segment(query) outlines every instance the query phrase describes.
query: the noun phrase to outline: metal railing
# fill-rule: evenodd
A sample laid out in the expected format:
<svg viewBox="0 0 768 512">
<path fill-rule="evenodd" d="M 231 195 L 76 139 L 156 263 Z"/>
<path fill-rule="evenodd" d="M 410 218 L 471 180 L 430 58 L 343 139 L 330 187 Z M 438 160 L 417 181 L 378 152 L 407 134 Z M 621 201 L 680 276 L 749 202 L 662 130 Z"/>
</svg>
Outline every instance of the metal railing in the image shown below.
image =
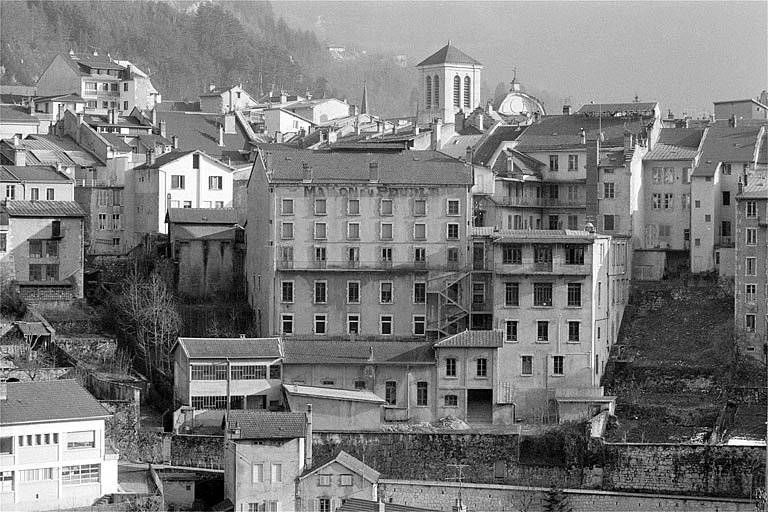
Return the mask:
<svg viewBox="0 0 768 512">
<path fill-rule="evenodd" d="M 509 196 L 496 196 L 492 199 L 498 204 L 504 206 L 540 207 L 559 207 L 582 208 L 586 208 L 586 201 L 584 198 L 572 199 L 550 198 L 532 198 Z"/>
<path fill-rule="evenodd" d="M 435 264 L 423 261 L 389 261 L 377 260 L 373 261 L 355 260 L 312 260 L 308 261 L 286 260 L 277 260 L 276 265 L 278 270 L 346 270 L 387 271 L 401 270 L 404 271 L 456 271 L 460 269 L 458 262 L 445 264 Z"/>
</svg>

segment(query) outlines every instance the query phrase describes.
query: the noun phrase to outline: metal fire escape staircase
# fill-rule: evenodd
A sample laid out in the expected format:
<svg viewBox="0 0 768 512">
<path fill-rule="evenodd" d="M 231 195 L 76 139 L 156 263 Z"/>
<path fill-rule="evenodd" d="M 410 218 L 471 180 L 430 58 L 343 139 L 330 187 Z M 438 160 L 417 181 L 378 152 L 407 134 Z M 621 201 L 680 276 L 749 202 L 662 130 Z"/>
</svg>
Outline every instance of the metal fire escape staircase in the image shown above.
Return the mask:
<svg viewBox="0 0 768 512">
<path fill-rule="evenodd" d="M 431 310 L 435 314 L 428 322 L 427 330 L 439 339 L 462 331 L 468 328 L 470 312 L 468 302 L 470 295 L 470 271 L 461 271 L 442 274 L 428 279 L 427 288 Z"/>
</svg>

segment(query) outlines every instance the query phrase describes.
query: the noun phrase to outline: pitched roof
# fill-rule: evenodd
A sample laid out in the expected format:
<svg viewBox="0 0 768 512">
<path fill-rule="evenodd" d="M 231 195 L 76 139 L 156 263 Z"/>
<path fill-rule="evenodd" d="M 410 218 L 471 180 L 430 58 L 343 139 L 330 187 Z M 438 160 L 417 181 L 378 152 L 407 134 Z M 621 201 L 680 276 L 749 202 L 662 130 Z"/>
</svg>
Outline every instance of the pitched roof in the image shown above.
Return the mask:
<svg viewBox="0 0 768 512">
<path fill-rule="evenodd" d="M 482 64 L 462 51 L 448 43 L 448 44 L 415 66 L 418 67 L 443 64 L 460 64 L 482 66 Z"/>
<path fill-rule="evenodd" d="M 27 108 L 19 106 L 0 105 L 0 123 L 40 123 L 40 119 L 26 112 Z"/>
<path fill-rule="evenodd" d="M 694 159 L 698 151 L 696 148 L 691 148 L 668 144 L 657 143 L 654 148 L 643 156 L 643 160 L 652 160 L 656 161 L 665 160 L 684 160 L 688 161 Z"/>
<path fill-rule="evenodd" d="M 407 364 L 422 363 L 429 364 L 435 361 L 431 344 L 422 342 L 347 340 L 329 340 L 282 338 L 285 364 L 385 364 Z"/>
<path fill-rule="evenodd" d="M 310 386 L 295 384 L 283 384 L 283 389 L 286 394 L 292 396 L 299 396 L 335 400 L 361 402 L 376 403 L 384 404 L 387 401 L 370 391 L 366 390 L 351 390 L 335 388 Z"/>
<path fill-rule="evenodd" d="M 0 424 L 4 425 L 104 418 L 111 416 L 89 393 L 74 380 L 56 380 L 52 381 L 7 382 L 7 399 L 0 401 Z"/>
<path fill-rule="evenodd" d="M 99 133 L 111 146 L 112 144 L 113 149 L 119 152 L 132 152 L 133 147 L 126 143 L 124 139 L 116 134 L 112 133 Z"/>
<path fill-rule="evenodd" d="M 409 505 L 405 505 L 367 500 L 359 498 L 345 498 L 341 506 L 336 509 L 336 512 L 437 512 L 439 509 L 429 509 L 414 507 Z"/>
<path fill-rule="evenodd" d="M 33 99 L 36 103 L 48 101 L 68 102 L 81 103 L 86 103 L 86 100 L 82 98 L 79 94 L 73 93 L 64 94 L 45 96 L 37 96 Z"/>
<path fill-rule="evenodd" d="M 123 70 L 125 67 L 113 62 L 109 56 L 92 53 L 62 53 L 61 55 L 70 62 L 92 68 L 102 69 Z"/>
<path fill-rule="evenodd" d="M 5 204 L 5 208 L 10 217 L 84 217 L 87 215 L 79 205 L 79 204 L 73 201 L 32 201 L 8 200 Z"/>
<path fill-rule="evenodd" d="M 633 112 L 637 113 L 642 112 L 646 112 L 654 109 L 659 104 L 656 102 L 631 102 L 627 103 L 605 103 L 601 104 L 595 103 L 584 104 L 577 112 L 583 114 L 597 114 L 608 115 L 616 113 L 620 113 Z"/>
<path fill-rule="evenodd" d="M 27 150 L 27 165 L 55 165 L 60 163 L 66 166 L 80 165 L 94 167 L 104 164 L 98 159 L 89 153 L 73 139 L 69 136 L 59 137 L 52 135 L 29 134 L 26 138 L 19 140 L 19 146 Z M 4 139 L 3 144 L 12 146 L 12 139 Z"/>
<path fill-rule="evenodd" d="M 23 335 L 50 335 L 51 333 L 43 322 L 32 322 L 18 321 L 14 323 L 16 324 Z"/>
<path fill-rule="evenodd" d="M 195 150 L 181 151 L 174 150 L 156 157 L 154 163 L 150 164 L 145 163 L 135 168 L 135 170 L 150 169 L 157 169 L 167 164 L 177 160 L 189 154 L 194 152 Z"/>
<path fill-rule="evenodd" d="M 758 106 L 768 110 L 768 106 L 753 98 L 749 98 L 747 99 L 728 100 L 718 101 L 714 101 L 713 104 L 714 105 L 732 103 L 752 103 Z"/>
<path fill-rule="evenodd" d="M 178 224 L 223 224 L 231 226 L 238 222 L 238 211 L 233 208 L 170 208 L 167 215 L 170 222 Z"/>
<path fill-rule="evenodd" d="M 500 329 L 492 330 L 466 330 L 435 343 L 434 347 L 439 348 L 458 347 L 498 348 L 504 345 L 504 332 Z"/>
<path fill-rule="evenodd" d="M 218 146 L 219 134 L 219 126 L 223 121 L 223 115 L 210 113 L 174 111 L 165 111 L 159 110 L 157 116 L 159 121 L 166 121 L 166 137 L 177 136 L 180 151 L 188 151 L 198 149 L 219 160 L 237 162 L 247 162 L 250 144 L 247 136 L 237 120 L 235 124 L 236 133 L 232 134 L 224 133 L 223 138 L 224 146 Z"/>
<path fill-rule="evenodd" d="M 741 193 L 737 195 L 738 198 L 751 199 L 759 199 L 768 200 L 768 180 L 764 177 L 756 175 L 750 175 L 748 178 L 748 184 L 743 189 Z"/>
<path fill-rule="evenodd" d="M 755 155 L 755 148 L 758 143 L 760 133 L 763 128 L 758 125 L 751 125 L 732 127 L 726 123 L 716 122 L 707 129 L 703 139 L 701 155 L 692 176 L 713 176 L 716 170 L 721 162 L 751 162 Z"/>
<path fill-rule="evenodd" d="M 497 125 L 487 137 L 478 144 L 475 149 L 473 160 L 476 164 L 487 165 L 491 165 L 490 160 L 500 145 L 504 142 L 515 141 L 525 130 L 527 126 L 519 126 Z"/>
<path fill-rule="evenodd" d="M 342 450 L 334 457 L 325 462 L 305 471 L 299 478 L 304 479 L 308 476 L 316 473 L 320 470 L 335 462 L 340 464 L 372 483 L 377 483 L 380 473 L 348 453 Z"/>
<path fill-rule="evenodd" d="M 301 182 L 304 176 L 303 165 L 308 164 L 313 170 L 313 183 L 347 183 L 352 182 L 369 183 L 371 162 L 378 162 L 379 176 L 379 184 L 409 184 L 425 186 L 434 185 L 472 185 L 472 174 L 470 166 L 443 153 L 435 151 L 406 151 L 398 153 L 364 153 L 302 150 L 276 151 L 268 160 L 273 182 Z"/>
<path fill-rule="evenodd" d="M 601 129 L 605 138 L 601 143 L 601 147 L 623 147 L 625 130 L 635 134 L 643 133 L 649 124 L 653 122 L 654 118 L 650 116 L 614 117 L 608 117 L 588 116 L 581 113 L 571 115 L 563 115 L 543 116 L 539 122 L 531 124 L 517 139 L 518 143 L 516 149 L 520 151 L 530 151 L 540 149 L 561 149 L 582 148 L 586 147 L 580 142 L 580 132 L 582 128 L 586 131 L 586 140 L 596 140 Z"/>
<path fill-rule="evenodd" d="M 240 439 L 291 439 L 303 437 L 306 431 L 306 418 L 305 413 L 274 412 L 247 410 L 230 410 L 229 415 L 229 428 L 236 426 L 240 428 Z"/>
<path fill-rule="evenodd" d="M 511 243 L 518 242 L 533 243 L 537 242 L 546 243 L 555 243 L 559 242 L 566 243 L 591 243 L 597 238 L 605 238 L 607 235 L 597 235 L 586 231 L 568 230 L 545 230 L 537 229 L 535 230 L 500 230 L 495 234 L 499 237 L 494 241 Z"/>
<path fill-rule="evenodd" d="M 662 128 L 657 141 L 659 143 L 691 148 L 698 148 L 705 130 L 702 128 Z"/>
<path fill-rule="evenodd" d="M 179 338 L 174 346 L 173 350 L 180 346 L 190 358 L 222 358 L 226 357 L 231 359 L 268 358 L 277 358 L 281 357 L 279 338 Z"/>
<path fill-rule="evenodd" d="M 455 135 L 449 138 L 441 147 L 440 151 L 454 158 L 465 158 L 466 154 L 466 147 L 474 147 L 475 145 L 483 136 L 482 134 L 475 134 L 473 135 Z"/>
</svg>

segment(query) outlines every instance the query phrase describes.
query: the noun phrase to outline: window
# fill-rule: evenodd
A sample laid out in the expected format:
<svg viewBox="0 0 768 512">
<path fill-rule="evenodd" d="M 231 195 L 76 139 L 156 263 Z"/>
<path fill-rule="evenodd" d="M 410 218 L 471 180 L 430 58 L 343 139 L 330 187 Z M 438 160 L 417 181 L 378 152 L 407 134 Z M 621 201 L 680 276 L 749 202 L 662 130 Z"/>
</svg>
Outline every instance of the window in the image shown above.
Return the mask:
<svg viewBox="0 0 768 512">
<path fill-rule="evenodd" d="M 723 191 L 722 194 L 722 205 L 725 206 L 729 206 L 730 204 L 730 192 L 728 191 Z"/>
<path fill-rule="evenodd" d="M 468 109 L 471 107 L 471 78 L 468 76 L 464 76 L 464 107 Z"/>
<path fill-rule="evenodd" d="M 356 222 L 351 222 L 347 224 L 347 238 L 350 240 L 360 240 L 360 223 Z"/>
<path fill-rule="evenodd" d="M 183 208 L 192 208 L 192 202 L 190 201 L 184 201 L 183 204 Z"/>
<path fill-rule="evenodd" d="M 564 356 L 558 355 L 553 356 L 553 370 L 552 374 L 556 376 L 560 376 L 564 375 Z"/>
<path fill-rule="evenodd" d="M 200 155 L 199 153 L 195 153 L 194 155 L 193 153 L 193 169 L 200 169 Z"/>
<path fill-rule="evenodd" d="M 289 246 L 283 246 L 281 247 L 280 248 L 280 260 L 283 261 L 288 262 L 292 262 L 293 260 L 293 247 Z"/>
<path fill-rule="evenodd" d="M 568 321 L 568 342 L 580 342 L 580 321 Z"/>
<path fill-rule="evenodd" d="M 181 175 L 172 175 L 171 178 L 171 188 L 174 189 L 184 189 L 185 187 L 185 176 Z"/>
<path fill-rule="evenodd" d="M 731 222 L 729 221 L 721 221 L 721 236 L 726 237 L 730 237 L 731 235 Z"/>
<path fill-rule="evenodd" d="M 69 466 L 61 467 L 61 477 L 62 485 L 76 485 L 88 483 L 96 483 L 100 482 L 100 464 L 85 464 L 87 465 Z"/>
<path fill-rule="evenodd" d="M 612 182 L 604 182 L 604 198 L 607 199 L 614 199 L 615 197 L 615 184 Z"/>
<path fill-rule="evenodd" d="M 319 498 L 318 497 L 318 502 L 317 511 L 320 512 L 332 512 L 331 503 L 331 498 L 323 497 Z"/>
<path fill-rule="evenodd" d="M 45 265 L 31 264 L 29 266 L 29 281 L 42 281 L 42 278 L 44 266 Z"/>
<path fill-rule="evenodd" d="M 745 317 L 745 330 L 748 332 L 755 332 L 756 320 L 756 315 L 752 314 L 746 314 Z"/>
<path fill-rule="evenodd" d="M 755 276 L 756 274 L 756 258 L 754 257 L 747 257 L 745 263 L 745 275 L 750 276 Z"/>
<path fill-rule="evenodd" d="M 725 175 L 731 175 L 732 173 L 732 165 L 729 163 L 723 163 L 722 166 L 722 173 Z"/>
<path fill-rule="evenodd" d="M 458 240 L 459 238 L 459 224 L 457 223 L 448 223 L 447 226 L 447 239 L 450 240 Z"/>
<path fill-rule="evenodd" d="M 252 483 L 260 483 L 264 481 L 264 469 L 262 463 L 257 463 L 252 465 Z"/>
<path fill-rule="evenodd" d="M 107 228 L 107 215 L 105 214 L 98 214 L 98 229 L 101 230 L 106 230 Z"/>
<path fill-rule="evenodd" d="M 281 222 L 281 239 L 294 239 L 294 227 L 293 222 Z"/>
<path fill-rule="evenodd" d="M 663 205 L 664 209 L 673 209 L 673 202 L 674 204 L 673 194 L 669 193 L 665 193 L 663 196 Z"/>
<path fill-rule="evenodd" d="M 0 437 L 0 455 L 13 454 L 14 438 L 10 436 Z"/>
<path fill-rule="evenodd" d="M 121 219 L 120 214 L 112 214 L 112 226 L 111 226 L 113 230 L 120 230 L 121 228 Z"/>
<path fill-rule="evenodd" d="M 327 224 L 324 222 L 315 222 L 314 227 L 314 239 L 327 239 Z"/>
<path fill-rule="evenodd" d="M 231 367 L 231 378 L 234 380 L 257 380 L 266 379 L 267 375 L 266 365 L 236 365 Z"/>
<path fill-rule="evenodd" d="M 691 197 L 689 193 L 685 193 L 681 194 L 681 208 L 684 210 L 690 209 L 691 203 Z"/>
<path fill-rule="evenodd" d="M 461 104 L 461 79 L 457 74 L 453 80 L 453 106 L 458 108 Z"/>
<path fill-rule="evenodd" d="M 314 200 L 314 215 L 326 215 L 327 211 L 327 203 L 325 198 L 319 198 Z"/>
<path fill-rule="evenodd" d="M 425 264 L 426 262 L 426 248 L 424 247 L 415 247 L 414 250 L 414 262 L 418 264 Z"/>
<path fill-rule="evenodd" d="M 505 320 L 505 342 L 518 342 L 518 320 Z"/>
<path fill-rule="evenodd" d="M 476 359 L 476 376 L 482 378 L 487 376 L 487 359 L 483 358 Z"/>
<path fill-rule="evenodd" d="M 386 402 L 390 405 L 397 405 L 397 385 L 396 381 L 385 381 L 385 398 Z"/>
<path fill-rule="evenodd" d="M 102 104 L 102 108 L 106 109 L 109 108 L 109 102 L 107 101 L 103 101 Z M 104 84 L 104 90 L 107 90 L 108 84 Z"/>
<path fill-rule="evenodd" d="M 415 199 L 413 204 L 414 212 L 413 211 L 414 216 L 425 216 L 427 209 L 426 203 L 427 204 L 425 199 Z"/>
<path fill-rule="evenodd" d="M 582 307 L 582 283 L 568 283 L 567 288 L 567 307 Z"/>
<path fill-rule="evenodd" d="M 752 200 L 748 200 L 747 202 L 746 200 L 746 217 L 749 218 L 756 218 L 757 216 L 757 201 Z"/>
<path fill-rule="evenodd" d="M 314 281 L 314 302 L 323 304 L 327 302 L 327 281 Z"/>
<path fill-rule="evenodd" d="M 380 216 L 393 216 L 393 199 L 380 199 Z"/>
<path fill-rule="evenodd" d="M 485 304 L 485 283 L 481 282 L 477 283 L 472 283 L 472 304 Z"/>
<path fill-rule="evenodd" d="M 552 248 L 549 246 L 534 246 L 534 263 L 540 265 L 550 266 L 552 263 Z"/>
<path fill-rule="evenodd" d="M 393 317 L 390 315 L 380 315 L 380 335 L 393 335 Z"/>
<path fill-rule="evenodd" d="M 6 252 L 7 250 L 7 234 L 5 233 L 0 233 L 0 252 Z"/>
<path fill-rule="evenodd" d="M 274 483 L 278 483 L 282 482 L 282 464 L 271 464 L 271 481 Z"/>
<path fill-rule="evenodd" d="M 446 358 L 445 363 L 445 377 L 457 377 L 457 369 L 456 362 L 457 362 L 455 358 Z"/>
<path fill-rule="evenodd" d="M 428 406 L 428 383 L 422 381 L 417 383 L 417 400 L 416 406 Z"/>
<path fill-rule="evenodd" d="M 754 304 L 756 295 L 756 284 L 745 284 L 745 302 L 749 304 Z"/>
<path fill-rule="evenodd" d="M 504 289 L 505 293 L 504 298 L 505 302 L 505 306 L 510 307 L 514 307 L 519 306 L 519 283 L 515 282 L 504 282 Z"/>
<path fill-rule="evenodd" d="M 347 215 L 360 215 L 360 203 L 359 199 L 347 199 Z"/>
<path fill-rule="evenodd" d="M 191 380 L 226 380 L 227 376 L 227 369 L 225 364 L 195 364 L 191 366 Z"/>
<path fill-rule="evenodd" d="M 413 235 L 414 239 L 418 241 L 426 240 L 426 223 L 414 223 L 413 231 Z"/>
<path fill-rule="evenodd" d="M 655 209 L 661 209 L 662 202 L 661 201 L 662 195 L 659 193 L 653 193 L 652 196 L 652 208 Z"/>
<path fill-rule="evenodd" d="M 347 281 L 347 303 L 352 304 L 356 304 L 360 302 L 360 281 Z"/>
<path fill-rule="evenodd" d="M 695 238 L 694 240 L 694 244 L 697 248 L 698 247 L 701 245 L 701 241 L 700 238 Z"/>
<path fill-rule="evenodd" d="M 39 188 L 31 188 L 30 193 L 30 199 L 33 201 L 39 200 Z"/>
<path fill-rule="evenodd" d="M 128 101 L 124 101 L 123 104 L 123 110 L 128 110 L 129 108 L 129 103 Z M 126 91 L 127 89 L 127 84 L 124 84 L 125 88 Z"/>
<path fill-rule="evenodd" d="M 578 171 L 578 155 L 568 155 L 568 171 Z"/>
<path fill-rule="evenodd" d="M 433 86 L 434 84 L 433 93 L 433 104 L 436 109 L 440 106 L 440 79 L 438 75 L 433 76 Z"/>
<path fill-rule="evenodd" d="M 522 250 L 520 246 L 506 244 L 508 245 L 503 245 L 502 252 L 502 264 L 522 264 Z"/>
<path fill-rule="evenodd" d="M 449 199 L 447 201 L 447 215 L 452 216 L 456 216 L 460 215 L 460 204 L 459 200 Z"/>
<path fill-rule="evenodd" d="M 415 282 L 414 287 L 413 300 L 414 304 L 426 304 L 426 282 Z"/>
<path fill-rule="evenodd" d="M 604 220 L 604 230 L 607 231 L 612 231 L 615 229 L 615 225 L 617 221 L 618 216 L 614 215 L 605 215 L 603 216 Z"/>
<path fill-rule="evenodd" d="M 283 281 L 281 284 L 281 302 L 290 303 L 294 302 L 294 281 Z"/>
<path fill-rule="evenodd" d="M 392 247 L 382 247 L 380 251 L 380 260 L 383 262 L 391 263 L 392 262 L 392 258 L 393 252 Z"/>
<path fill-rule="evenodd" d="M 293 199 L 281 199 L 281 215 L 294 215 L 294 203 Z"/>
<path fill-rule="evenodd" d="M 584 265 L 584 246 L 578 245 L 565 245 L 565 265 Z"/>
<path fill-rule="evenodd" d="M 552 283 L 534 283 L 534 306 L 551 307 L 552 305 Z"/>
<path fill-rule="evenodd" d="M 537 341 L 542 342 L 549 342 L 549 321 L 545 320 L 537 321 Z"/>
<path fill-rule="evenodd" d="M 449 266 L 454 266 L 458 265 L 459 261 L 459 249 L 454 247 L 448 247 L 447 252 L 446 258 Z"/>
<path fill-rule="evenodd" d="M 332 482 L 332 475 L 326 474 L 322 474 L 318 475 L 318 486 L 322 486 L 323 487 L 327 486 L 331 486 Z"/>
<path fill-rule="evenodd" d="M 72 450 L 94 448 L 95 446 L 95 431 L 91 430 L 92 431 L 80 431 L 67 433 L 67 449 Z"/>
<path fill-rule="evenodd" d="M 13 200 L 15 199 L 15 185 L 6 185 L 5 196 L 6 199 Z"/>
<path fill-rule="evenodd" d="M 283 313 L 285 314 L 281 314 L 281 330 L 282 334 L 286 335 L 290 335 L 294 333 L 294 318 L 293 314 L 287 314 Z"/>
<path fill-rule="evenodd" d="M 340 485 L 343 486 L 352 486 L 353 484 L 353 476 L 350 474 L 342 474 L 340 478 Z"/>
<path fill-rule="evenodd" d="M 269 379 L 273 379 L 277 380 L 281 379 L 281 366 L 278 364 L 274 364 L 269 366 Z"/>
<path fill-rule="evenodd" d="M 669 184 L 674 183 L 674 168 L 667 167 L 669 168 L 664 168 L 664 183 Z"/>
<path fill-rule="evenodd" d="M 380 240 L 393 240 L 393 223 L 381 223 L 380 228 Z"/>
<path fill-rule="evenodd" d="M 359 334 L 360 330 L 360 318 L 359 314 L 347 314 L 347 334 Z"/>
<path fill-rule="evenodd" d="M 756 245 L 757 243 L 757 228 L 746 228 L 746 244 L 749 245 Z"/>
<path fill-rule="evenodd" d="M 425 82 L 425 97 L 426 109 L 430 109 L 432 105 L 431 82 L 431 77 L 427 75 Z"/>
<path fill-rule="evenodd" d="M 521 376 L 533 376 L 533 371 L 532 367 L 533 365 L 533 356 L 529 355 L 521 355 Z"/>
<path fill-rule="evenodd" d="M 29 240 L 28 245 L 29 243 L 29 258 L 42 258 L 43 244 L 43 240 Z"/>
<path fill-rule="evenodd" d="M 705 222 L 711 222 L 711 214 L 705 214 L 704 219 Z"/>
<path fill-rule="evenodd" d="M 549 155 L 549 167 L 550 171 L 558 172 L 559 168 L 559 159 L 558 155 Z"/>
<path fill-rule="evenodd" d="M 314 334 L 319 335 L 323 335 L 327 333 L 327 314 L 314 314 L 313 330 Z"/>
<path fill-rule="evenodd" d="M 28 482 L 50 480 L 54 480 L 58 479 L 58 470 L 55 468 L 40 468 L 36 469 L 24 470 L 19 471 L 19 482 Z"/>
<path fill-rule="evenodd" d="M 458 405 L 458 396 L 456 395 L 450 394 L 452 395 L 445 395 L 444 400 L 444 406 L 447 407 L 457 407 Z"/>
<path fill-rule="evenodd" d="M 322 246 L 317 246 L 315 247 L 314 248 L 314 261 L 321 262 L 325 262 L 327 259 L 327 251 L 326 247 Z"/>
<path fill-rule="evenodd" d="M 220 176 L 210 176 L 208 181 L 209 183 L 209 189 L 212 190 L 222 190 L 223 186 L 223 178 Z"/>
<path fill-rule="evenodd" d="M 380 302 L 383 304 L 391 304 L 393 301 L 393 282 L 380 282 Z"/>
</svg>

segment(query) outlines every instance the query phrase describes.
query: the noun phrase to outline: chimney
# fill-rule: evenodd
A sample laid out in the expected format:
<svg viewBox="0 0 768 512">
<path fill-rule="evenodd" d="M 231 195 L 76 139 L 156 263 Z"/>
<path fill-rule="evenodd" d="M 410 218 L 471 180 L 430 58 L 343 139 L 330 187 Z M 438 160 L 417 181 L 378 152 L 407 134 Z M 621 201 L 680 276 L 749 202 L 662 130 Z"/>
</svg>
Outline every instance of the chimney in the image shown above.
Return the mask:
<svg viewBox="0 0 768 512">
<path fill-rule="evenodd" d="M 460 132 L 464 129 L 465 115 L 463 111 L 464 110 L 459 110 L 455 115 L 454 117 L 455 131 Z"/>
<path fill-rule="evenodd" d="M 534 114 L 534 122 L 538 123 L 540 121 L 541 117 L 541 112 L 537 110 Z"/>
<path fill-rule="evenodd" d="M 280 98 L 280 104 L 283 104 L 287 103 L 287 96 L 285 92 L 281 91 Z"/>
<path fill-rule="evenodd" d="M 738 122 L 735 114 L 732 114 L 729 124 L 732 128 L 737 128 L 738 124 Z"/>
<path fill-rule="evenodd" d="M 308 470 L 312 466 L 313 454 L 312 442 L 313 438 L 313 427 L 312 408 L 312 404 L 308 404 L 307 407 L 306 417 L 305 450 L 305 466 Z"/>
<path fill-rule="evenodd" d="M 494 112 L 493 104 L 491 100 L 489 100 L 486 105 L 486 111 L 489 115 L 490 114 Z"/>
<path fill-rule="evenodd" d="M 332 144 L 336 143 L 338 135 L 336 131 L 331 129 L 328 133 L 328 144 Z"/>
<path fill-rule="evenodd" d="M 483 126 L 484 116 L 482 112 L 479 112 L 476 119 L 476 126 L 478 130 L 482 132 L 484 131 Z"/>
<path fill-rule="evenodd" d="M 744 182 L 743 184 L 742 179 L 743 178 L 739 177 L 738 182 L 738 195 L 741 195 L 743 192 Z"/>
<path fill-rule="evenodd" d="M 357 118 L 354 125 L 355 129 L 355 135 L 357 135 L 359 136 L 361 132 L 360 126 L 360 122 L 359 118 Z"/>
<path fill-rule="evenodd" d="M 467 146 L 465 152 L 465 159 L 468 163 L 472 163 L 473 151 L 471 146 Z"/>
<path fill-rule="evenodd" d="M 305 162 L 304 161 L 302 165 L 303 169 L 303 182 L 312 182 L 313 180 L 313 171 L 312 167 L 309 163 Z"/>
<path fill-rule="evenodd" d="M 441 138 L 442 124 L 440 119 L 436 119 L 434 123 L 432 123 L 431 128 L 431 150 L 438 150 L 441 148 L 442 144 Z"/>
<path fill-rule="evenodd" d="M 209 84 L 209 92 L 213 92 L 215 89 L 215 84 Z"/>
<path fill-rule="evenodd" d="M 111 124 L 116 124 L 116 109 L 112 108 L 108 110 L 108 123 Z"/>
<path fill-rule="evenodd" d="M 224 127 L 222 124 L 218 124 L 218 145 L 221 147 L 225 146 L 224 145 Z"/>
<path fill-rule="evenodd" d="M 81 111 L 81 113 L 77 113 L 77 125 L 80 126 L 83 124 L 84 120 L 84 115 Z"/>
<path fill-rule="evenodd" d="M 224 132 L 227 134 L 236 134 L 235 114 L 224 114 Z"/>
<path fill-rule="evenodd" d="M 172 146 L 174 150 L 178 150 L 179 148 L 179 140 L 178 136 L 175 135 L 171 137 L 172 142 Z"/>
<path fill-rule="evenodd" d="M 384 501 L 382 500 L 384 499 L 379 499 L 379 501 L 377 503 L 377 512 L 386 512 L 386 506 Z"/>
<path fill-rule="evenodd" d="M 633 148 L 634 146 L 632 133 L 627 130 L 625 130 L 623 135 L 624 149 L 624 153 L 626 154 L 630 152 Z"/>
<path fill-rule="evenodd" d="M 377 133 L 382 134 L 384 133 L 384 124 L 382 121 L 378 120 L 376 121 L 377 125 Z"/>
<path fill-rule="evenodd" d="M 420 129 L 419 125 L 415 123 L 414 126 L 414 134 L 417 135 L 420 133 Z"/>
<path fill-rule="evenodd" d="M 162 120 L 160 122 L 159 128 L 160 132 L 160 136 L 164 138 L 167 138 L 167 125 L 166 121 Z"/>
<path fill-rule="evenodd" d="M 396 135 L 397 131 L 397 127 L 396 122 L 393 122 L 392 125 L 392 135 Z"/>
<path fill-rule="evenodd" d="M 152 126 L 157 126 L 157 110 L 155 107 L 151 112 L 151 122 Z"/>
<path fill-rule="evenodd" d="M 563 110 L 562 111 L 563 115 L 571 115 L 572 113 L 572 106 L 568 104 L 567 104 L 563 106 Z"/>
<path fill-rule="evenodd" d="M 278 132 L 275 132 L 275 138 L 274 136 L 275 142 L 276 143 L 282 143 L 283 141 L 282 134 L 280 131 L 276 131 Z M 322 138 L 322 132 L 321 134 L 321 140 Z"/>
<path fill-rule="evenodd" d="M 369 181 L 372 183 L 378 183 L 380 179 L 379 166 L 378 162 L 369 162 Z"/>
<path fill-rule="evenodd" d="M 147 166 L 151 166 L 155 164 L 155 155 L 153 150 L 149 148 L 146 152 L 146 164 Z"/>
<path fill-rule="evenodd" d="M 586 143 L 586 133 L 584 128 L 581 128 L 580 131 L 580 144 L 585 145 Z"/>
<path fill-rule="evenodd" d="M 18 144 L 18 138 L 14 137 L 14 165 L 19 166 L 26 166 L 26 150 Z"/>
</svg>

